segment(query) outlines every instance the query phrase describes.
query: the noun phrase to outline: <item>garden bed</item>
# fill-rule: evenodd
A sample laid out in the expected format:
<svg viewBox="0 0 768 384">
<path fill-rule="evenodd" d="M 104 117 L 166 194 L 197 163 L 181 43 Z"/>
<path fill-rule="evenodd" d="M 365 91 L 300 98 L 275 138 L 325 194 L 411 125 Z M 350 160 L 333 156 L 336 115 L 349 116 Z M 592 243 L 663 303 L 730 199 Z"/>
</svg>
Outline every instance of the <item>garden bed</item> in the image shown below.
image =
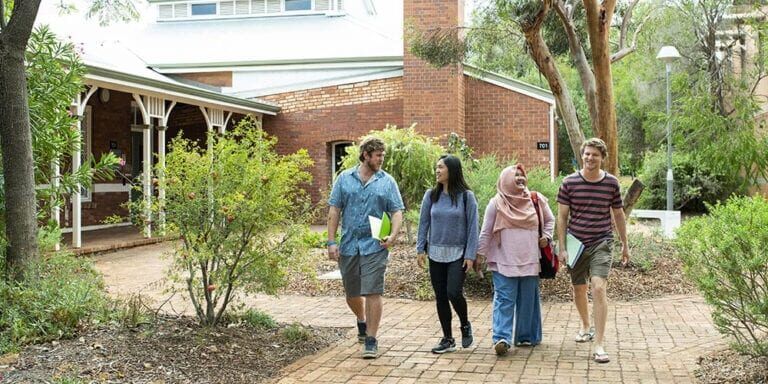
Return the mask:
<svg viewBox="0 0 768 384">
<path fill-rule="evenodd" d="M 280 325 L 272 329 L 242 325 L 234 327 L 207 328 L 199 326 L 195 320 L 187 317 L 160 317 L 154 323 L 133 328 L 125 328 L 118 325 L 91 329 L 83 333 L 79 338 L 29 346 L 18 355 L 4 356 L 5 361 L 0 363 L 0 383 L 89 383 L 93 382 L 170 383 L 259 383 L 277 375 L 282 368 L 307 355 L 311 355 L 343 338 L 349 328 L 319 328 L 294 325 Z"/>
<path fill-rule="evenodd" d="M 623 301 L 638 300 L 677 294 L 691 293 L 693 285 L 684 278 L 681 261 L 676 257 L 675 251 L 670 242 L 661 238 L 656 231 L 644 224 L 635 224 L 630 239 L 632 256 L 630 265 L 625 268 L 616 263 L 609 277 L 609 299 Z M 385 285 L 385 296 L 390 297 L 423 300 L 432 300 L 432 291 L 427 272 L 417 267 L 415 246 L 401 243 L 393 248 L 390 256 Z M 343 295 L 341 280 L 317 280 L 303 273 L 294 273 L 283 293 L 316 296 L 338 296 Z M 565 269 L 561 269 L 556 279 L 541 281 L 541 296 L 543 301 L 566 302 L 571 300 L 571 287 L 569 277 Z M 481 278 L 472 272 L 468 277 L 465 286 L 466 295 L 472 299 L 491 299 L 493 294 L 489 274 Z M 324 250 L 314 248 L 309 256 L 316 267 L 318 276 L 337 269 L 337 263 L 329 260 Z M 613 260 L 619 260 L 618 250 Z"/>
</svg>

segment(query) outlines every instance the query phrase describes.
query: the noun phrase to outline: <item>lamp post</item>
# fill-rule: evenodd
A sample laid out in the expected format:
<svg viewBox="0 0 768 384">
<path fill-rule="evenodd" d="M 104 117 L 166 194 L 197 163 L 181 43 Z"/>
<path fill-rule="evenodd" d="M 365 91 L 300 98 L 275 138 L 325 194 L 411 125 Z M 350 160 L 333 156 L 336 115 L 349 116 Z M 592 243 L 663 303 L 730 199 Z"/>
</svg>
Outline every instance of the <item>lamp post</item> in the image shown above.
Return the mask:
<svg viewBox="0 0 768 384">
<path fill-rule="evenodd" d="M 666 211 L 673 211 L 673 182 L 672 157 L 671 113 L 671 104 L 670 81 L 671 66 L 672 62 L 681 57 L 675 46 L 663 46 L 659 51 L 656 57 L 666 63 L 666 101 L 667 123 L 667 172 L 666 181 L 667 185 L 666 202 Z"/>
</svg>

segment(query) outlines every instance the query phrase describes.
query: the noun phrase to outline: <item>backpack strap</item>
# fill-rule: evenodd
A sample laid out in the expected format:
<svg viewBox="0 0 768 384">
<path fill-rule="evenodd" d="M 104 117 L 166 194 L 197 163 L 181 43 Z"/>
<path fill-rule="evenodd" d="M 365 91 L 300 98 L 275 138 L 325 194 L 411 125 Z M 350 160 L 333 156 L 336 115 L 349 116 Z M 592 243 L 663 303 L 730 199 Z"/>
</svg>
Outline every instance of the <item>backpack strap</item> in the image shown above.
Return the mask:
<svg viewBox="0 0 768 384">
<path fill-rule="evenodd" d="M 541 220 L 538 196 L 537 192 L 533 191 L 531 193 L 531 200 L 535 209 L 537 218 L 539 233 L 539 238 L 541 238 L 543 233 L 542 226 L 542 220 Z"/>
</svg>

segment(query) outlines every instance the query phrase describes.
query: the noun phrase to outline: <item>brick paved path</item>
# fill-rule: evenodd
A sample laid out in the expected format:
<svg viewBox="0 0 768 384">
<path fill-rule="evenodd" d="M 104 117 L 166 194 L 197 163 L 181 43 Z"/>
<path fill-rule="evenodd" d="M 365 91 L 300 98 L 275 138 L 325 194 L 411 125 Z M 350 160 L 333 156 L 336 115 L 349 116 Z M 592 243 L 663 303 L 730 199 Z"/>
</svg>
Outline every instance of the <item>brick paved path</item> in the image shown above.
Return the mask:
<svg viewBox="0 0 768 384">
<path fill-rule="evenodd" d="M 438 340 L 440 333 L 434 303 L 385 298 L 384 317 L 379 334 L 380 358 L 373 360 L 361 360 L 353 317 L 346 307 L 343 298 L 288 296 L 276 298 L 259 295 L 248 299 L 247 304 L 269 312 L 279 321 L 326 326 L 350 326 L 349 337 L 319 353 L 305 358 L 286 368 L 275 382 L 285 383 L 460 383 L 500 382 L 545 383 L 695 383 L 693 374 L 698 356 L 726 343 L 712 325 L 707 307 L 699 296 L 677 296 L 637 302 L 610 302 L 606 347 L 613 361 L 607 364 L 597 364 L 591 361 L 591 343 L 575 343 L 573 339 L 579 323 L 575 308 L 569 303 L 543 303 L 543 343 L 535 348 L 518 348 L 505 357 L 496 357 L 491 348 L 490 322 L 491 306 L 490 301 L 469 301 L 469 309 L 475 332 L 475 344 L 468 349 L 442 355 L 432 355 L 429 350 Z M 164 262 L 157 257 L 168 245 L 156 245 L 117 252 L 97 258 L 97 267 L 105 274 L 109 290 L 114 293 L 142 292 L 159 298 L 161 290 L 157 283 L 162 277 Z M 174 301 L 174 308 L 179 311 L 188 310 L 183 303 Z"/>
</svg>

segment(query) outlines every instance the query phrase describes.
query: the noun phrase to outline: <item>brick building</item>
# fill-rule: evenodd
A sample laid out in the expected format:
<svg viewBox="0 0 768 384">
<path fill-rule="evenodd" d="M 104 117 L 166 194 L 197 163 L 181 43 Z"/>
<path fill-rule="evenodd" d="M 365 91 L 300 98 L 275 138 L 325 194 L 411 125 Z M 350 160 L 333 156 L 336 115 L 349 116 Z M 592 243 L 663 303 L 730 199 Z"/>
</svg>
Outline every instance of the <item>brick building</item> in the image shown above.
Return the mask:
<svg viewBox="0 0 768 384">
<path fill-rule="evenodd" d="M 118 87 L 117 81 L 100 83 L 89 80 L 88 85 L 118 88 L 114 112 L 91 99 L 94 132 L 104 130 L 101 146 L 133 147 L 121 152 L 132 157 L 131 166 L 135 174 L 154 161 L 150 153 L 159 153 L 166 137 L 183 128 L 185 135 L 202 139 L 206 130 L 224 130 L 243 114 L 255 114 L 266 131 L 278 138 L 277 151 L 286 154 L 305 147 L 315 161 L 311 191 L 317 201 L 330 184 L 344 148 L 369 131 L 384 128 L 388 123 L 406 127 L 415 122 L 422 133 L 443 139 L 453 132 L 465 138 L 477 153 L 517 158 L 529 166 L 543 166 L 556 175 L 556 136 L 554 132 L 554 99 L 548 91 L 465 64 L 436 69 L 412 55 L 404 44 L 403 25 L 413 25 L 423 30 L 439 27 L 448 28 L 464 25 L 464 0 L 212 0 L 208 1 L 152 0 L 158 12 L 158 20 L 126 43 L 144 64 L 110 74 L 116 78 L 130 72 L 156 85 L 150 93 Z M 115 210 L 119 197 L 100 194 L 97 187 L 89 205 L 81 206 L 83 226 L 96 226 L 100 218 Z M 132 141 L 127 134 L 114 135 L 105 127 L 132 126 L 146 135 Z M 148 116 L 143 105 L 151 94 L 165 108 L 163 113 Z M 185 91 L 207 96 L 207 101 L 178 100 Z M 103 73 L 109 65 L 91 62 L 90 70 Z M 164 84 L 175 90 L 174 94 L 163 93 Z M 156 194 L 151 185 L 144 185 L 147 192 Z M 211 114 L 219 117 L 212 126 Z"/>
</svg>

